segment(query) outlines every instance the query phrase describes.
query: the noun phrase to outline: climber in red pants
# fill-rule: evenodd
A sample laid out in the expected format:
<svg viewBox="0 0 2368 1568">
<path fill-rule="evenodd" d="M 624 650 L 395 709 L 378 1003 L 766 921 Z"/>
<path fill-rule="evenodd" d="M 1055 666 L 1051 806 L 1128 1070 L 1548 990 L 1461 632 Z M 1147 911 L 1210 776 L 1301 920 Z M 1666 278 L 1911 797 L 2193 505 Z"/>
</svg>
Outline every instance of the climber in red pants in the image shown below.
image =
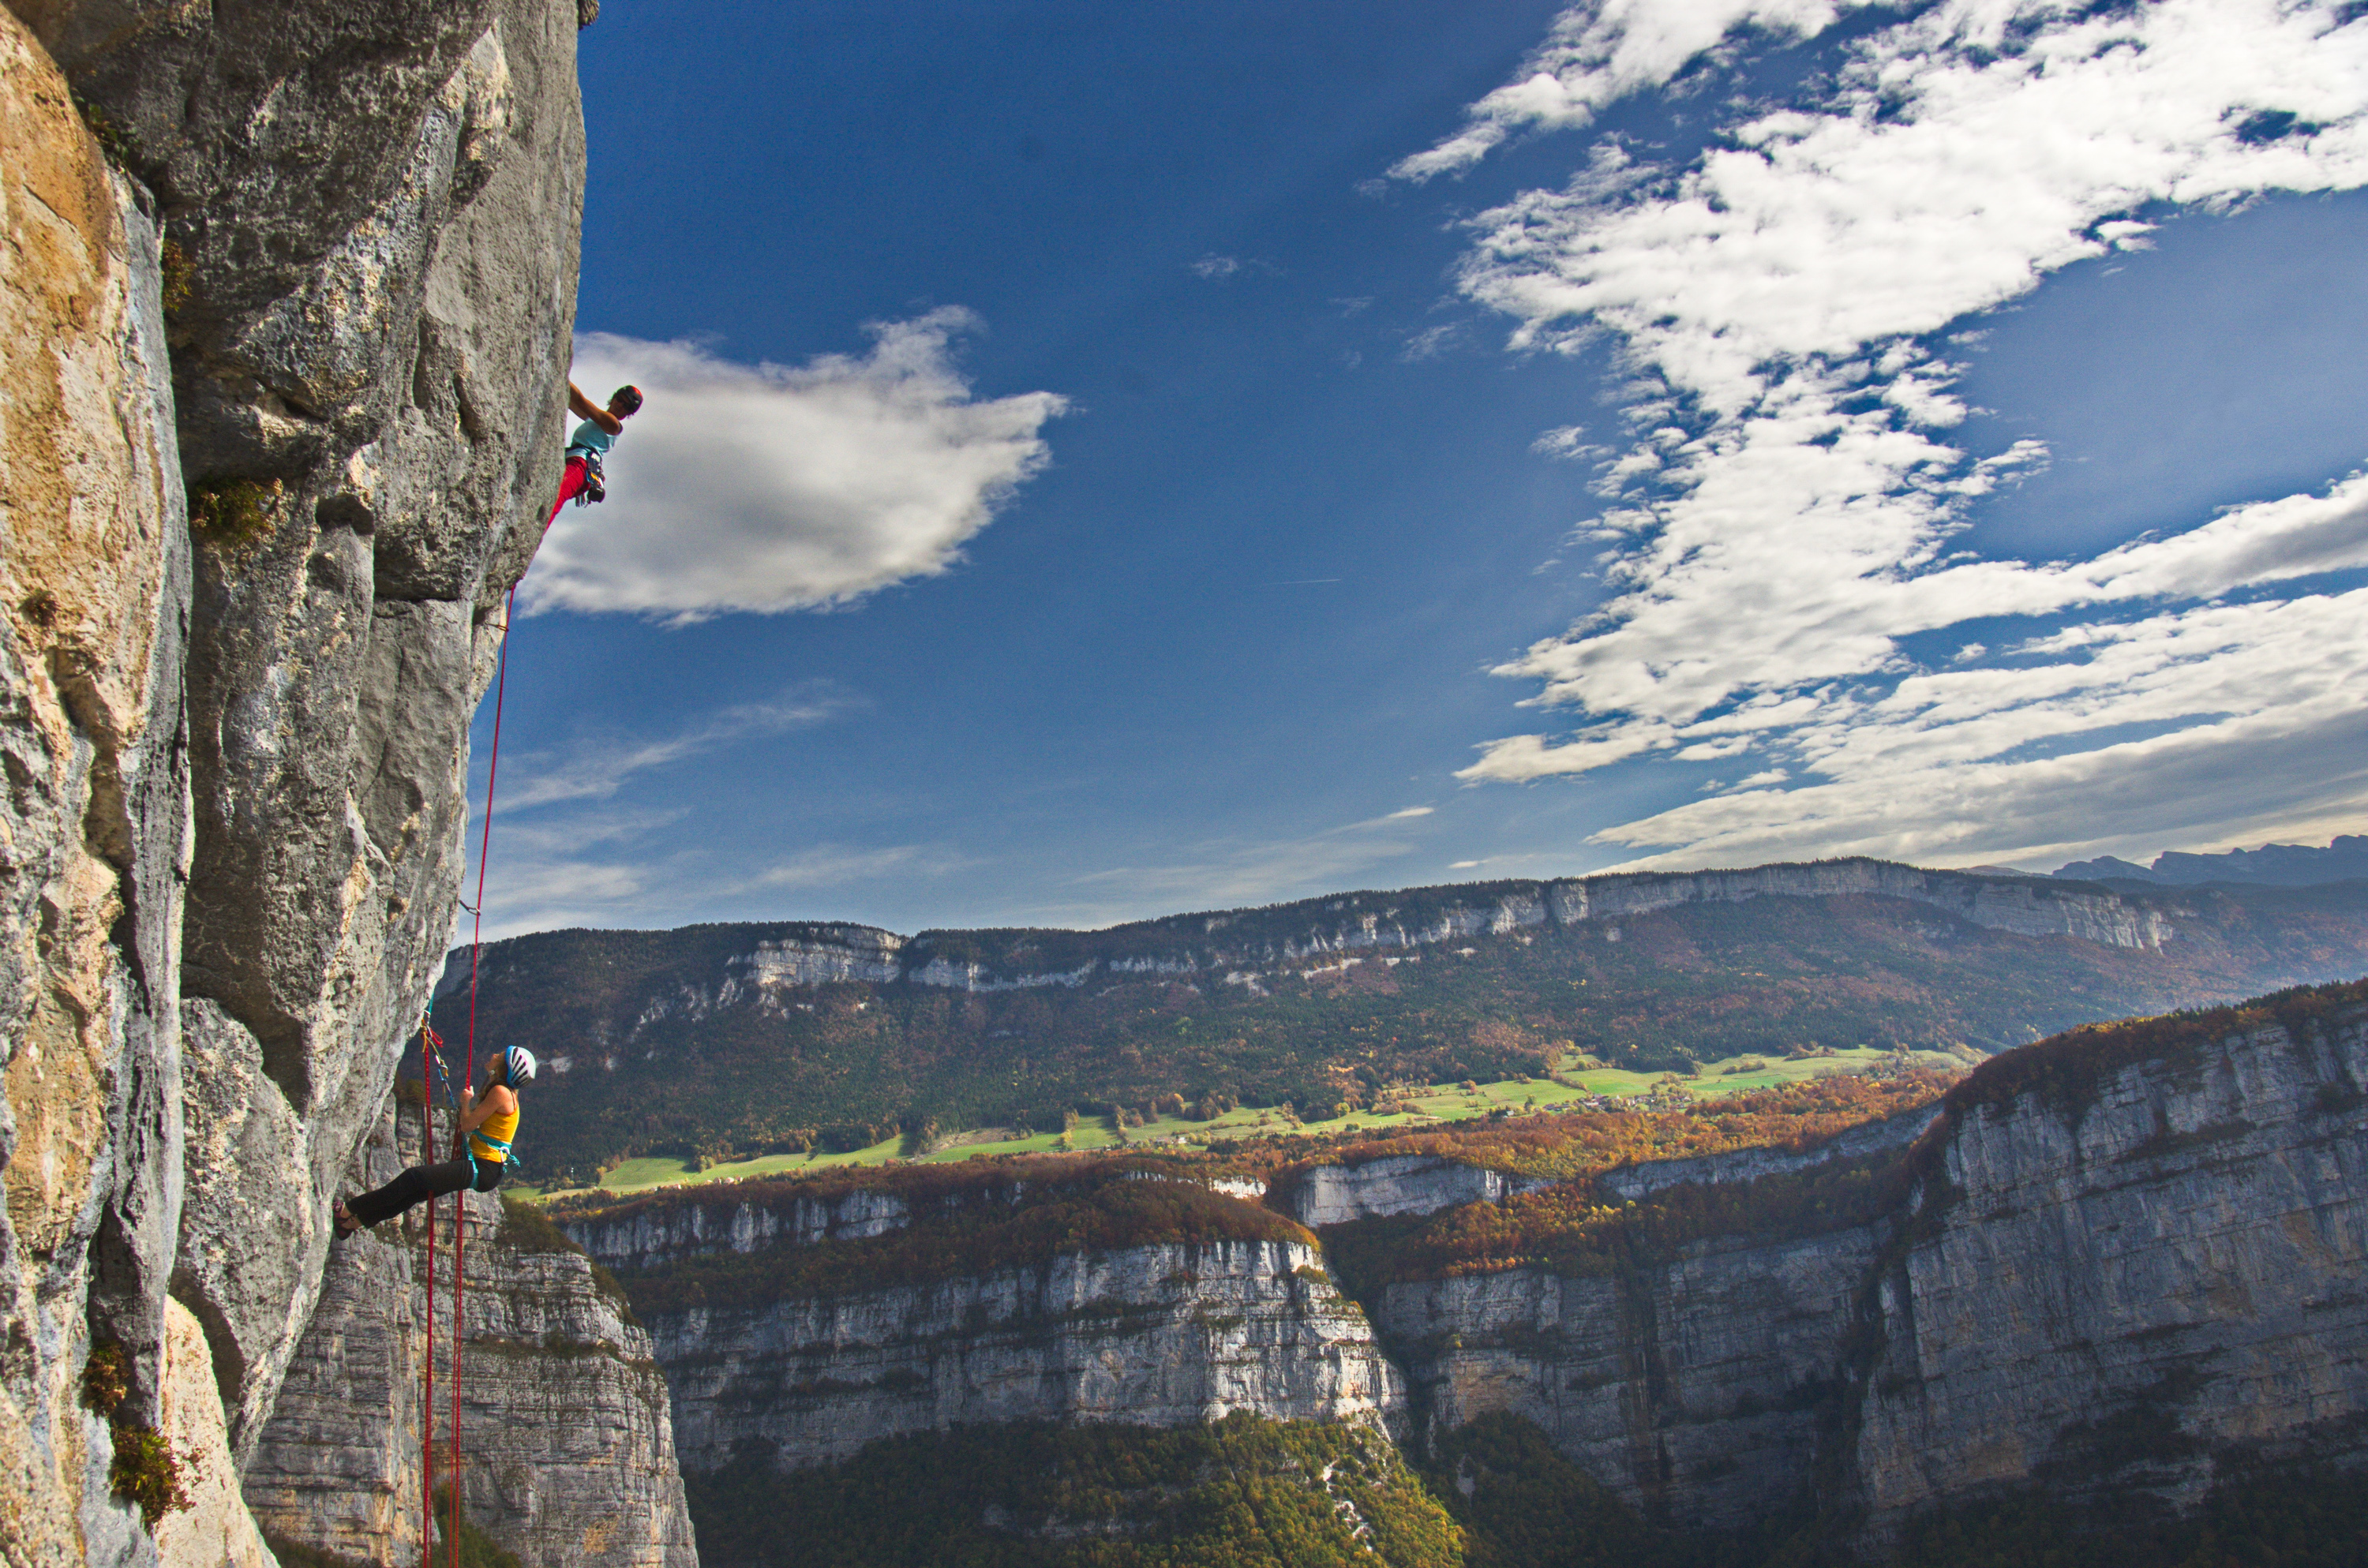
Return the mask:
<svg viewBox="0 0 2368 1568">
<path fill-rule="evenodd" d="M 594 404 L 571 381 L 568 387 L 570 410 L 584 418 L 569 439 L 562 484 L 545 523 L 546 530 L 569 499 L 598 501 L 606 495 L 600 463 L 622 428 L 622 421 L 640 410 L 644 398 L 638 388 L 629 385 L 617 389 L 605 410 Z"/>
</svg>

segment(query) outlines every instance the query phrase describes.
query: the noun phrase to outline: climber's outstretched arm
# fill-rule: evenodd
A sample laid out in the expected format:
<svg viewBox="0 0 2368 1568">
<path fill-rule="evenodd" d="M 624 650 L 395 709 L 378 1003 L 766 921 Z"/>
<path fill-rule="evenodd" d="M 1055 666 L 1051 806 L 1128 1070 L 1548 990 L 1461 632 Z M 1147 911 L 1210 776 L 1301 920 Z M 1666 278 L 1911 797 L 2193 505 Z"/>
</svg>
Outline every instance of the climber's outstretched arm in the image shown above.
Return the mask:
<svg viewBox="0 0 2368 1568">
<path fill-rule="evenodd" d="M 571 380 L 568 384 L 570 410 L 578 416 L 589 420 L 612 437 L 621 431 L 623 422 L 618 415 L 592 402 Z"/>
</svg>

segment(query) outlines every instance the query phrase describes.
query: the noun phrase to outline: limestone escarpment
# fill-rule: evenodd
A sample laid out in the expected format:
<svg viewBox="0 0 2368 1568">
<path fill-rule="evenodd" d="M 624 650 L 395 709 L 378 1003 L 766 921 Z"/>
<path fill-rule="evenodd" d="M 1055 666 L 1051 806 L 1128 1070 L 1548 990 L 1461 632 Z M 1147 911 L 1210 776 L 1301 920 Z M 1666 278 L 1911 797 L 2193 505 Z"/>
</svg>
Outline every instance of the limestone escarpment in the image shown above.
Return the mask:
<svg viewBox="0 0 2368 1568">
<path fill-rule="evenodd" d="M 644 1269 L 689 1256 L 722 1252 L 745 1254 L 769 1247 L 811 1245 L 823 1241 L 861 1239 L 885 1234 L 909 1224 L 913 1208 L 901 1194 L 860 1187 L 843 1193 L 811 1196 L 789 1194 L 771 1201 L 734 1199 L 673 1203 L 601 1213 L 568 1227 L 568 1233 L 593 1258 L 609 1267 Z"/>
<path fill-rule="evenodd" d="M 1384 1343 L 1404 1358 L 1411 1395 L 1440 1430 L 1502 1411 L 1535 1421 L 1563 1453 L 1654 1521 L 1691 1528 L 1738 1528 L 1798 1500 L 1813 1480 L 1820 1426 L 1839 1392 L 1843 1331 L 1878 1249 L 1874 1233 L 1859 1229 L 1779 1244 L 1697 1244 L 1677 1257 L 1574 1278 L 1533 1267 L 1389 1287 L 1376 1310 Z"/>
<path fill-rule="evenodd" d="M 1781 1242 L 1727 1233 L 1668 1245 L 1643 1233 L 1578 1274 L 1534 1266 L 1387 1285 L 1374 1312 L 1385 1346 L 1406 1364 L 1411 1404 L 1438 1428 L 1500 1410 L 1533 1419 L 1565 1454 L 1647 1513 L 1683 1525 L 1729 1527 L 1792 1506 L 1821 1506 L 1879 1551 L 1916 1512 L 2030 1485 L 2059 1497 L 2153 1495 L 2183 1506 L 2248 1463 L 2301 1456 L 2339 1465 L 2368 1460 L 2368 1305 L 2356 1286 L 2368 1233 L 2367 987 L 2355 984 L 2252 1009 L 2081 1032 L 1995 1060 L 1951 1095 L 1939 1125 L 1898 1158 L 1905 1199 L 1869 1223 L 1839 1223 Z M 1747 1178 L 1766 1160 L 1749 1151 L 1715 1159 Z"/>
<path fill-rule="evenodd" d="M 878 928 L 845 924 L 802 926 L 729 961 L 734 978 L 761 990 L 864 980 L 988 993 L 1049 986 L 1076 987 L 1096 973 L 1132 977 L 1260 971 L 1334 956 L 1423 948 L 1551 926 L 1576 926 L 1694 904 L 1743 903 L 1760 898 L 1878 897 L 1905 900 L 1946 911 L 1977 926 L 2031 936 L 2071 936 L 2122 949 L 2153 949 L 2175 935 L 2174 924 L 2160 908 L 2088 884 L 1930 869 L 1875 860 L 1852 858 L 1726 871 L 1619 875 L 1577 880 L 1352 893 L 1258 910 L 1168 918 L 1097 931 L 926 932 L 910 938 Z"/>
<path fill-rule="evenodd" d="M 1053 1419 L 1176 1426 L 1215 1419 L 1238 1409 L 1282 1419 L 1395 1421 L 1403 1413 L 1403 1389 L 1358 1308 L 1338 1294 L 1312 1247 L 1286 1242 L 1227 1241 L 1195 1246 L 1167 1244 L 1061 1256 L 1042 1263 L 915 1286 L 794 1296 L 752 1306 L 691 1308 L 652 1316 L 651 1331 L 672 1397 L 677 1448 L 687 1470 L 721 1469 L 745 1443 L 769 1449 L 785 1468 L 847 1457 L 876 1438 L 960 1425 Z"/>
<path fill-rule="evenodd" d="M 1430 1155 L 1394 1155 L 1350 1165 L 1318 1165 L 1304 1171 L 1287 1190 L 1273 1194 L 1273 1200 L 1305 1226 L 1325 1227 L 1372 1218 L 1429 1213 L 1467 1203 L 1497 1201 L 1509 1193 L 1545 1185 L 1501 1171 Z"/>
<path fill-rule="evenodd" d="M 2294 1006 L 2168 1040 L 2157 1053 L 2089 1074 L 2066 1071 L 1957 1108 L 1904 1238 L 1874 1277 L 1868 1322 L 1876 1338 L 1848 1467 L 1878 1538 L 1916 1509 L 1969 1491 L 2040 1482 L 2063 1494 L 2135 1488 L 2192 1503 L 2231 1461 L 2300 1454 L 2336 1463 L 2368 1454 L 2368 1299 L 2359 1288 L 2368 1241 L 2368 1007 L 2354 986 L 2348 1005 L 2323 1009 Z"/>
</svg>

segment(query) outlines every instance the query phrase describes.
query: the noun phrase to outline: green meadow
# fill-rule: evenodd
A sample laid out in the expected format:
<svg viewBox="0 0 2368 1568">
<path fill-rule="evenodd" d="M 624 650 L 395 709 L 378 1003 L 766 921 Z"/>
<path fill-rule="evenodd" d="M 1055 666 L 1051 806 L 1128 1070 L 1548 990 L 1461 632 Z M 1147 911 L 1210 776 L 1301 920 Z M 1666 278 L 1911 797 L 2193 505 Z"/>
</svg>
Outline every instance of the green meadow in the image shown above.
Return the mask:
<svg viewBox="0 0 2368 1568">
<path fill-rule="evenodd" d="M 1212 1142 L 1271 1136 L 1318 1136 L 1361 1131 L 1387 1131 L 1479 1118 L 1501 1110 L 1515 1115 L 1548 1111 L 1590 1098 L 1643 1096 L 1674 1082 L 1695 1098 L 1707 1098 L 1839 1073 L 1862 1073 L 1896 1059 L 1895 1053 L 1863 1048 L 1793 1060 L 1742 1055 L 1706 1064 L 1691 1078 L 1597 1067 L 1566 1071 L 1554 1078 L 1508 1079 L 1464 1088 L 1453 1084 L 1433 1085 L 1403 1097 L 1414 1109 L 1383 1116 L 1365 1109 L 1328 1119 L 1298 1119 L 1278 1108 L 1242 1107 L 1207 1122 L 1166 1116 L 1121 1131 L 1107 1115 L 1086 1119 L 1069 1132 L 1039 1132 L 1024 1139 L 995 1137 L 995 1130 L 953 1134 L 932 1152 L 907 1157 L 905 1139 L 894 1138 L 853 1152 L 774 1154 L 712 1165 L 701 1171 L 677 1156 L 628 1159 L 605 1175 L 597 1189 L 615 1193 L 898 1162 L 939 1164 L 1004 1154 L 1206 1146 Z M 1911 1052 L 1917 1066 L 1962 1067 L 1964 1061 L 1941 1051 Z M 541 1195 L 530 1183 L 510 1189 L 522 1196 Z"/>
</svg>

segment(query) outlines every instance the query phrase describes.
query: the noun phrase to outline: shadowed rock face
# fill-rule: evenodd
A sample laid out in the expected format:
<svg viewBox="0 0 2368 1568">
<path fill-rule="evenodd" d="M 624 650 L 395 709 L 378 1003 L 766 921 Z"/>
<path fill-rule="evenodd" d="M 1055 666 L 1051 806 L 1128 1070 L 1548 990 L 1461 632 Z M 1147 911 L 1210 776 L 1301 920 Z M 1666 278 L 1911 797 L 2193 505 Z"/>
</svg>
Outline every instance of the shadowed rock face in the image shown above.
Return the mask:
<svg viewBox="0 0 2368 1568">
<path fill-rule="evenodd" d="M 1735 1187 L 1793 1181 L 1823 1160 L 1890 1161 L 1881 1209 L 1785 1210 L 1805 1188 L 1760 1187 L 1751 1233 L 1660 1242 L 1649 1225 L 1569 1275 L 1537 1266 L 1385 1285 L 1366 1297 L 1372 1320 L 1334 1293 L 1317 1252 L 1271 1244 L 1076 1253 L 1042 1265 L 898 1289 L 794 1293 L 752 1305 L 671 1308 L 651 1319 L 687 1467 L 712 1471 L 753 1441 L 790 1468 L 840 1459 L 872 1438 L 962 1424 L 1052 1418 L 1182 1425 L 1237 1408 L 1281 1419 L 1378 1416 L 1395 1433 L 1453 1429 L 1491 1412 L 1518 1414 L 1651 1520 L 1725 1529 L 1812 1509 L 1879 1555 L 1916 1512 L 2017 1487 L 2195 1500 L 2233 1465 L 2300 1454 L 2340 1464 L 2368 1458 L 2368 987 L 2352 985 L 2293 1006 L 2078 1032 L 1990 1063 L 1938 1108 L 1865 1126 L 1804 1155 L 1759 1150 L 1635 1166 L 1596 1179 L 1646 1202 L 1679 1180 Z M 901 1220 L 855 1193 L 828 1205 L 694 1198 L 575 1219 L 573 1227 L 621 1267 L 808 1244 L 841 1227 Z M 1269 1201 L 1350 1223 L 1488 1200 L 1527 1181 L 1510 1173 L 1409 1158 L 1321 1170 Z"/>
<path fill-rule="evenodd" d="M 2037 1088 L 1998 1105 L 1951 1110 L 1906 1207 L 1876 1223 L 1774 1244 L 1741 1238 L 1692 1243 L 1661 1262 L 1634 1258 L 1598 1278 L 1567 1278 L 1532 1268 L 1388 1287 L 1376 1314 L 1384 1343 L 1404 1358 L 1414 1404 L 1445 1427 L 1498 1410 L 1535 1419 L 1565 1452 L 1648 1514 L 1685 1525 L 1736 1527 L 1807 1496 L 1864 1518 L 1865 1541 L 1880 1548 L 1918 1509 L 2034 1483 L 2064 1495 L 2138 1490 L 2189 1504 L 2233 1460 L 2301 1454 L 2337 1463 L 2368 1452 L 2368 1297 L 2358 1286 L 2368 1254 L 2368 1009 L 2355 1005 L 2327 1021 L 2248 1028 L 2210 1046 L 2121 1067 L 2078 1100 Z M 1694 1162 L 1697 1178 L 1750 1177 L 1767 1160 L 1750 1152 Z"/>
<path fill-rule="evenodd" d="M 2065 1494 L 2138 1486 L 2181 1503 L 2198 1499 L 2227 1459 L 2248 1454 L 2342 1460 L 2368 1449 L 2368 1298 L 2360 1286 L 2368 1256 L 2368 1017 L 2358 1007 L 2330 1023 L 2259 1027 L 2182 1059 L 2132 1066 L 2103 1079 L 2091 1101 L 2055 1104 L 2038 1092 L 1962 1117 L 1923 1192 L 1908 1245 L 1875 1278 L 1871 1324 L 1879 1336 L 1850 1465 L 1878 1535 L 1918 1508 L 1975 1488 L 2035 1480 Z"/>
<path fill-rule="evenodd" d="M 690 1526 L 674 1456 L 666 1386 L 644 1331 L 625 1320 L 580 1253 L 521 1251 L 500 1241 L 498 1204 L 472 1198 L 461 1409 L 464 1501 L 470 1517 L 533 1568 L 698 1568 Z M 406 1562 L 418 1555 L 421 1526 L 421 1363 L 427 1312 L 422 1233 L 390 1223 L 382 1237 L 342 1244 L 332 1253 L 323 1301 L 301 1345 L 245 1475 L 246 1500 L 270 1532 L 373 1562 Z M 439 1468 L 449 1438 L 450 1268 L 449 1250 L 439 1263 L 437 1322 Z"/>
</svg>

